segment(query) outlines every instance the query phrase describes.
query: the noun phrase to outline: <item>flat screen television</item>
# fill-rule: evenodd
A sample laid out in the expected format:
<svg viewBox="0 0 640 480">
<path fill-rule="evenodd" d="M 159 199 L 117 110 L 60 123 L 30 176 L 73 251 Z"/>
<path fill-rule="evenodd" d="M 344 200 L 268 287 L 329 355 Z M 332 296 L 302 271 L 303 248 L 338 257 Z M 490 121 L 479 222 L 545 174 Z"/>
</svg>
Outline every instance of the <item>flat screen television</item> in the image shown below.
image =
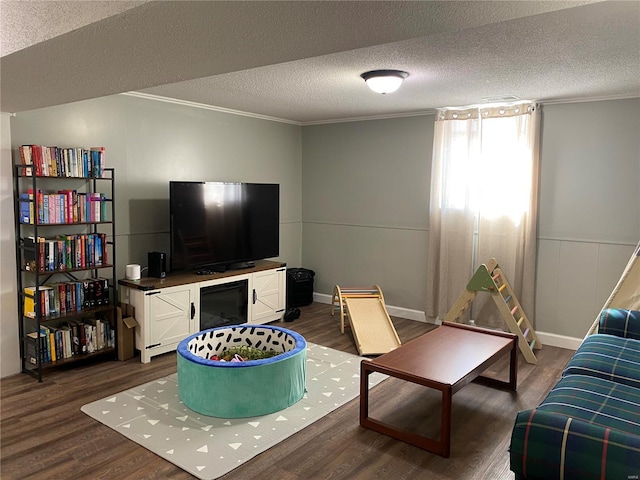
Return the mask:
<svg viewBox="0 0 640 480">
<path fill-rule="evenodd" d="M 204 182 L 170 181 L 170 271 L 207 269 L 214 270 L 225 270 L 229 268 L 242 268 L 256 260 L 279 256 L 279 184 Z"/>
</svg>

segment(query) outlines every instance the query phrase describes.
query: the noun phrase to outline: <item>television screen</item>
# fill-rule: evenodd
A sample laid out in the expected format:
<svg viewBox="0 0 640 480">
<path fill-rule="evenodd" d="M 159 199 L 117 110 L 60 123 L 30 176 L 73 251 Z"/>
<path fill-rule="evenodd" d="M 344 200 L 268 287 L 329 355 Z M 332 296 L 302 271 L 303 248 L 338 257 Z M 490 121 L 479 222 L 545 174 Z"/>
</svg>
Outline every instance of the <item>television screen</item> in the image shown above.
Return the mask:
<svg viewBox="0 0 640 480">
<path fill-rule="evenodd" d="M 172 271 L 223 266 L 279 256 L 279 184 L 203 182 L 179 182 L 171 181 L 170 186 L 170 227 L 171 245 L 170 262 Z"/>
</svg>

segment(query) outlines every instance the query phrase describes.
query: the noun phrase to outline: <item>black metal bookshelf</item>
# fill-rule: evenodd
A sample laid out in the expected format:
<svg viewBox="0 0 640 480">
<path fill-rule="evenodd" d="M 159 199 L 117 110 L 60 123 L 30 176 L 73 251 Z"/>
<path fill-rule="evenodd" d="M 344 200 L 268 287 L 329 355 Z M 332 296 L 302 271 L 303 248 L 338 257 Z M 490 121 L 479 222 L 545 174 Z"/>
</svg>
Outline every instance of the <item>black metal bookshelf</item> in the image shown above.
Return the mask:
<svg viewBox="0 0 640 480">
<path fill-rule="evenodd" d="M 117 359 L 117 297 L 115 227 L 115 169 L 105 167 L 98 176 L 75 176 L 37 175 L 35 168 L 27 169 L 24 164 L 14 164 L 14 205 L 20 349 L 22 371 L 42 381 L 44 372 L 48 369 L 100 357 Z M 52 197 L 59 194 L 61 187 L 82 195 L 101 193 L 98 218 L 75 220 L 64 211 L 53 221 L 43 222 L 41 190 L 54 190 Z M 24 221 L 27 208 L 29 221 Z M 46 257 L 43 252 L 49 247 Z M 72 213 L 76 205 L 67 212 Z"/>
</svg>

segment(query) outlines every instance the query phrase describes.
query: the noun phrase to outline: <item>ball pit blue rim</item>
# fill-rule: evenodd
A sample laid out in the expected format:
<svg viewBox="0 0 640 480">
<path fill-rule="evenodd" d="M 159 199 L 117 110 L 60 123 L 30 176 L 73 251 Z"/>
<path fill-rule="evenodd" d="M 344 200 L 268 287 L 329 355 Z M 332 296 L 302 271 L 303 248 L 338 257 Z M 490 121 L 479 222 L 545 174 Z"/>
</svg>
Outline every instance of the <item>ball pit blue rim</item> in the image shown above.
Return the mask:
<svg viewBox="0 0 640 480">
<path fill-rule="evenodd" d="M 285 328 L 267 325 L 241 324 L 243 325 L 230 325 L 204 330 L 189 336 L 181 341 L 177 349 L 178 354 L 186 360 L 202 365 L 212 367 L 212 366 L 226 368 L 243 368 L 279 362 L 295 355 L 306 348 L 306 341 L 303 336 L 296 332 Z M 280 331 L 290 335 L 294 338 L 296 345 L 294 349 L 276 356 L 264 359 L 252 360 L 244 362 L 226 362 L 206 359 L 193 354 L 188 349 L 188 343 L 193 339 L 211 331 L 224 330 L 228 330 L 232 328 L 246 328 L 264 329 Z"/>
</svg>

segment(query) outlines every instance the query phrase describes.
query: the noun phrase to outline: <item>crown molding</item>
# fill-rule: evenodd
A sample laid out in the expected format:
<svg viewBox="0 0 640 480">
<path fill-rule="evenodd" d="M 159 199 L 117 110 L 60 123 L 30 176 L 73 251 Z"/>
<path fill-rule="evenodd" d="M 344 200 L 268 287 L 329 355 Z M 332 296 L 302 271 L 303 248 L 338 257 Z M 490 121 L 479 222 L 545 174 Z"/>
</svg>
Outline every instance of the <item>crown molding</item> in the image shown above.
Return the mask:
<svg viewBox="0 0 640 480">
<path fill-rule="evenodd" d="M 544 105 L 567 104 L 596 102 L 600 101 L 623 100 L 636 99 L 640 98 L 640 95 L 613 95 L 609 96 L 581 97 L 572 98 L 541 100 L 537 101 L 537 103 Z"/>
<path fill-rule="evenodd" d="M 407 113 L 403 113 L 343 118 L 303 122 L 247 112 L 183 100 L 138 92 L 126 92 L 119 94 L 145 99 L 209 110 L 218 112 L 299 126 L 308 126 L 355 122 L 413 117 L 426 116 L 436 114 L 437 109 L 428 109 Z M 530 101 L 542 105 L 552 105 L 595 102 L 600 101 L 622 100 L 635 99 L 640 98 L 638 95 L 613 95 L 609 96 L 587 97 L 542 100 Z M 465 107 L 441 107 L 444 109 L 455 108 L 453 109 L 464 108 Z M 509 103 L 521 103 L 526 100 L 519 100 Z M 14 116 L 14 113 L 1 113 Z M 474 106 L 485 106 L 483 103 Z"/>
<path fill-rule="evenodd" d="M 178 99 L 174 99 L 166 97 L 138 92 L 125 92 L 120 94 L 121 95 L 129 96 L 151 100 L 203 109 L 236 115 L 271 121 L 301 126 L 300 122 L 263 115 L 220 107 L 194 102 Z"/>
<path fill-rule="evenodd" d="M 168 103 L 221 112 L 230 114 L 283 123 L 299 126 L 304 126 L 362 121 L 398 118 L 421 116 L 428 115 L 435 115 L 435 109 L 431 109 L 417 112 L 382 115 L 359 117 L 354 117 L 343 119 L 333 119 L 317 121 L 303 122 L 296 121 L 236 110 L 194 102 L 138 92 L 123 92 L 119 95 L 129 96 Z"/>
<path fill-rule="evenodd" d="M 341 119 L 334 119 L 305 122 L 300 122 L 300 126 L 310 126 L 315 125 L 330 124 L 365 121 L 390 119 L 423 116 L 436 114 L 436 109 L 428 109 L 426 110 L 408 113 L 404 113 L 381 115 L 358 117 L 353 117 Z"/>
</svg>

